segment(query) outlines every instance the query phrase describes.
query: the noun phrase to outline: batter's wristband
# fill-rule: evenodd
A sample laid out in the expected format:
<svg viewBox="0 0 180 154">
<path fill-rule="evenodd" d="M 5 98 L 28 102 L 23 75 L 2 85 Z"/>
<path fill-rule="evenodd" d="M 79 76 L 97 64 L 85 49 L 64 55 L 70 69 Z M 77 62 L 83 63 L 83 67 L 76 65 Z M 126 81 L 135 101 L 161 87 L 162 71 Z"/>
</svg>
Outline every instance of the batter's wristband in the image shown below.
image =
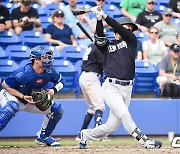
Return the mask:
<svg viewBox="0 0 180 154">
<path fill-rule="evenodd" d="M 57 89 L 55 87 L 51 88 L 54 90 L 54 94 L 57 93 Z"/>
</svg>

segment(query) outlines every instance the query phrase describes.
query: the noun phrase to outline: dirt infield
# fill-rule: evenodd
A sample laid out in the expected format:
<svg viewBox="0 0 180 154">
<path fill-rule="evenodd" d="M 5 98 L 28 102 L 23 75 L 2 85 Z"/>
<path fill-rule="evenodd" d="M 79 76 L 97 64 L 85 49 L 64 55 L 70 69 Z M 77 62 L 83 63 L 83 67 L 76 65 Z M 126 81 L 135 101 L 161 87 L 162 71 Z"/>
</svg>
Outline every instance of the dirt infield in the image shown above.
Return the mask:
<svg viewBox="0 0 180 154">
<path fill-rule="evenodd" d="M 44 147 L 40 146 L 36 147 L 32 146 L 32 147 L 27 146 L 13 147 L 1 147 L 0 149 L 0 153 L 3 154 L 68 154 L 66 153 L 73 154 L 85 154 L 83 153 L 91 154 L 95 153 L 98 154 L 104 153 L 102 154 L 178 154 L 180 151 L 180 149 L 174 149 L 167 145 L 164 146 L 160 149 L 150 150 L 144 149 L 138 145 L 132 145 L 134 146 L 126 145 L 111 145 L 109 146 L 88 146 L 88 148 L 84 150 L 80 149 L 78 149 L 78 146 L 69 146 L 51 147 Z"/>
<path fill-rule="evenodd" d="M 179 154 L 180 152 L 180 148 L 173 148 L 170 146 L 170 142 L 167 141 L 167 137 L 156 137 L 153 139 L 157 138 L 163 141 L 163 145 L 160 149 L 156 149 L 148 150 L 143 148 L 135 141 L 130 137 L 116 137 L 110 138 L 110 142 L 107 142 L 101 143 L 104 145 L 98 145 L 93 143 L 88 145 L 86 149 L 79 149 L 78 142 L 73 143 L 73 145 L 70 144 L 70 145 L 63 141 L 68 140 L 73 140 L 74 142 L 74 137 L 72 138 L 61 138 L 62 143 L 61 146 L 57 147 L 40 146 L 35 144 L 31 146 L 23 146 L 25 145 L 17 146 L 7 146 L 9 141 L 12 142 L 17 142 L 22 141 L 20 142 L 33 141 L 34 144 L 34 138 L 29 139 L 25 138 L 21 139 L 15 139 L 11 138 L 7 139 L 2 139 L 1 137 L 0 141 L 5 143 L 6 146 L 0 146 L 0 154 L 96 154 L 146 154 Z M 114 141 L 115 140 L 123 140 L 123 141 L 127 140 L 131 142 L 131 143 L 124 144 L 126 143 L 120 144 L 112 144 L 111 140 L 112 141 Z"/>
</svg>

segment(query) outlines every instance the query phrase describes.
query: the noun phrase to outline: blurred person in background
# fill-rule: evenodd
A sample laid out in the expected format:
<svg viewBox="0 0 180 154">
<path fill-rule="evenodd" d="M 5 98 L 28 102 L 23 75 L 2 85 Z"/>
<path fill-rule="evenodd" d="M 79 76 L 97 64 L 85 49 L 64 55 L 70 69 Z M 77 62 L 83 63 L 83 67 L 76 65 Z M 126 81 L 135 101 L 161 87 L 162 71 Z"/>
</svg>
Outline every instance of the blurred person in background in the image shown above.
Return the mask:
<svg viewBox="0 0 180 154">
<path fill-rule="evenodd" d="M 149 33 L 149 40 L 143 42 L 143 57 L 145 61 L 148 61 L 155 66 L 162 58 L 163 56 L 164 55 L 168 53 L 167 49 L 163 41 L 162 41 L 158 39 L 159 35 L 159 32 L 157 28 L 152 26 L 151 28 L 150 26 Z"/>
<path fill-rule="evenodd" d="M 89 17 L 89 14 L 87 13 L 80 15 L 77 16 L 81 25 L 84 27 L 92 39 L 94 36 L 94 35 L 96 27 L 95 23 L 93 23 Z M 72 28 L 72 29 L 76 29 L 77 30 L 73 31 L 74 34 L 76 39 L 77 39 L 78 44 L 82 46 L 88 47 L 92 42 L 91 41 L 83 31 L 82 33 L 82 30 L 76 25 L 75 24 Z M 80 11 L 82 8 L 83 10 L 86 8 L 82 7 L 79 7 Z"/>
<path fill-rule="evenodd" d="M 180 1 L 178 0 L 170 0 L 168 4 L 168 7 L 171 8 L 172 8 L 173 12 L 173 17 L 175 17 L 180 18 Z"/>
<path fill-rule="evenodd" d="M 46 41 L 52 43 L 52 45 L 57 46 L 58 48 L 58 50 L 60 50 L 64 47 L 70 45 L 78 45 L 74 36 L 73 37 L 72 29 L 67 25 L 63 23 L 64 19 L 64 14 L 62 10 L 60 9 L 58 9 L 53 12 L 52 17 L 53 24 L 50 24 L 47 28 L 45 34 Z"/>
<path fill-rule="evenodd" d="M 141 12 L 145 10 L 146 6 L 146 0 L 122 0 L 120 4 L 121 12 L 124 16 L 131 18 L 131 20 L 135 22 L 136 20 L 137 15 Z"/>
<path fill-rule="evenodd" d="M 146 0 L 146 10 L 138 14 L 136 21 L 136 23 L 139 29 L 143 32 L 147 34 L 148 32 L 150 27 L 152 26 L 156 23 L 162 20 L 162 14 L 154 10 L 155 9 L 156 1 L 154 0 Z"/>
<path fill-rule="evenodd" d="M 6 8 L 6 7 L 2 5 L 2 0 L 0 0 L 0 32 L 3 32 L 5 30 L 12 30 L 12 25 L 10 15 L 8 8 Z"/>
<path fill-rule="evenodd" d="M 68 5 L 64 6 L 63 11 L 65 15 L 64 22 L 64 23 L 68 25 L 72 28 L 72 26 L 76 24 L 78 21 L 77 17 L 74 16 L 72 12 L 73 10 L 74 12 L 77 8 L 77 4 L 78 0 L 68 0 Z"/>
<path fill-rule="evenodd" d="M 159 22 L 154 25 L 159 31 L 159 36 L 160 40 L 162 40 L 165 44 L 168 47 L 172 45 L 174 43 L 175 43 L 179 44 L 180 40 L 180 28 L 178 24 L 171 21 L 171 20 L 173 16 L 173 10 L 170 8 L 166 8 L 163 13 L 163 20 Z"/>
<path fill-rule="evenodd" d="M 73 12 L 71 11 L 75 11 L 79 8 L 77 6 L 78 0 L 68 0 L 68 5 L 64 6 L 63 9 L 62 9 L 65 15 L 64 22 L 65 24 L 69 25 L 70 28 L 72 28 L 72 31 L 75 37 L 77 33 L 75 32 L 80 30 L 80 29 L 77 25 L 77 23 L 80 23 L 77 17 L 73 15 Z M 77 37 L 76 38 L 77 40 Z"/>
<path fill-rule="evenodd" d="M 172 44 L 170 47 L 170 52 L 162 58 L 161 62 L 160 63 L 160 70 L 159 75 L 156 80 L 160 87 L 161 91 L 161 95 L 167 97 L 175 97 L 180 98 L 180 46 L 177 44 Z"/>
<path fill-rule="evenodd" d="M 42 32 L 43 31 L 41 25 L 41 21 L 40 21 L 38 13 L 36 9 L 30 6 L 31 2 L 31 0 L 22 0 L 20 6 L 12 10 L 12 15 L 13 27 L 17 35 L 18 35 L 24 30 L 30 30 Z"/>
<path fill-rule="evenodd" d="M 81 45 L 86 48 L 90 43 L 92 43 L 87 37 L 87 35 L 83 34 L 82 29 L 78 26 L 77 25 L 77 24 L 82 26 L 85 30 L 91 32 L 92 30 L 92 23 L 90 27 L 90 25 L 87 25 L 91 22 L 88 17 L 88 14 L 86 15 L 87 17 L 86 19 L 82 19 L 83 16 L 78 17 L 74 16 L 72 11 L 77 11 L 75 10 L 82 9 L 77 7 L 78 0 L 68 0 L 68 5 L 64 6 L 63 11 L 65 15 L 64 23 L 68 25 L 72 28 L 72 31 L 76 39 L 80 38 L 79 42 L 78 40 L 79 45 Z M 84 41 L 84 39 L 88 40 L 86 41 Z M 87 30 L 85 29 L 88 28 Z M 83 38 L 84 36 L 85 38 Z M 91 34 L 90 35 L 91 37 Z"/>
</svg>

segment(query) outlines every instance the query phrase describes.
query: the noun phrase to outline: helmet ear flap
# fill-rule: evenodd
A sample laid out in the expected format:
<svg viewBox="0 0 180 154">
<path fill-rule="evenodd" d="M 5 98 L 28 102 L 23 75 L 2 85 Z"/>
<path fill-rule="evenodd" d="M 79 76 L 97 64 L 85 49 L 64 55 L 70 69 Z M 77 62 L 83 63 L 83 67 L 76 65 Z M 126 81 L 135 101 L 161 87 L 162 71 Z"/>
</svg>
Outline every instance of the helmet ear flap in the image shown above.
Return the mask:
<svg viewBox="0 0 180 154">
<path fill-rule="evenodd" d="M 34 60 L 36 57 L 36 56 L 31 53 L 30 54 L 30 61 Z"/>
<path fill-rule="evenodd" d="M 30 50 L 30 60 L 34 59 L 39 58 L 42 56 L 42 52 L 43 50 L 41 46 L 37 46 L 33 48 Z"/>
</svg>

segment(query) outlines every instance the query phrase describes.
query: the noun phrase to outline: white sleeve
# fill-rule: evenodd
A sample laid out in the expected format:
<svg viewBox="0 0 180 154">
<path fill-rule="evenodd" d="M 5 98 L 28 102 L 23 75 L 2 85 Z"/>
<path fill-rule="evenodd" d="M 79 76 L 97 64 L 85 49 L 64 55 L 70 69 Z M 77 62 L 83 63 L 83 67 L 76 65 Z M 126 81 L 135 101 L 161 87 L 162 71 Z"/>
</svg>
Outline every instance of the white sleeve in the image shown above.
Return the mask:
<svg viewBox="0 0 180 154">
<path fill-rule="evenodd" d="M 163 41 L 160 41 L 160 46 L 163 51 L 166 50 L 167 50 L 167 49 Z"/>
<path fill-rule="evenodd" d="M 143 50 L 148 50 L 148 43 L 147 45 L 148 42 L 147 41 L 143 41 L 142 46 Z"/>
</svg>

